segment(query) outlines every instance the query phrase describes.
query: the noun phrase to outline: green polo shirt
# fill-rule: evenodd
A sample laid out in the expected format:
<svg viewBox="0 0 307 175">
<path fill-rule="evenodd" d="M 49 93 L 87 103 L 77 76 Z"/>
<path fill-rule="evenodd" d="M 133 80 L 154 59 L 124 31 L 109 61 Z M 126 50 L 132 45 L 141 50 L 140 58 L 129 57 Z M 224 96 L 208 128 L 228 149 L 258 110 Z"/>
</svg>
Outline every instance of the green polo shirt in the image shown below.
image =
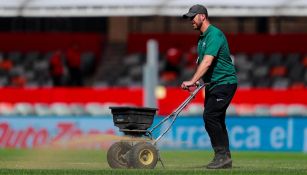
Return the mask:
<svg viewBox="0 0 307 175">
<path fill-rule="evenodd" d="M 211 89 L 217 85 L 228 84 L 233 84 L 237 83 L 237 80 L 235 68 L 230 56 L 230 52 L 226 37 L 221 30 L 210 24 L 205 33 L 201 34 L 198 42 L 198 46 L 197 50 L 198 54 L 198 59 L 197 64 L 199 65 L 203 59 L 205 55 L 210 55 L 215 57 L 209 69 L 202 78 L 204 82 L 217 82 L 217 83 L 209 87 Z"/>
</svg>

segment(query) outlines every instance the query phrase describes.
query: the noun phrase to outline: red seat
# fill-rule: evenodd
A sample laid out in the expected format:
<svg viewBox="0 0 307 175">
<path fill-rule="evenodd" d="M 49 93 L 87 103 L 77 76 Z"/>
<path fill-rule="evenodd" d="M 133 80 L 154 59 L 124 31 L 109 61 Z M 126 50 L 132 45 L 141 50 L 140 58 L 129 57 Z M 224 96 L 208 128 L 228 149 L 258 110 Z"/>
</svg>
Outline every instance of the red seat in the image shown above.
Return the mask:
<svg viewBox="0 0 307 175">
<path fill-rule="evenodd" d="M 293 84 L 289 87 L 292 89 L 304 89 L 305 87 L 304 83 L 302 82 L 296 82 L 292 83 Z"/>
<path fill-rule="evenodd" d="M 307 67 L 307 56 L 305 56 L 302 62 L 302 63 L 306 69 Z"/>
<path fill-rule="evenodd" d="M 272 77 L 277 76 L 285 76 L 287 72 L 287 70 L 285 66 L 274 66 L 276 67 L 272 67 L 270 71 L 270 74 Z"/>
</svg>

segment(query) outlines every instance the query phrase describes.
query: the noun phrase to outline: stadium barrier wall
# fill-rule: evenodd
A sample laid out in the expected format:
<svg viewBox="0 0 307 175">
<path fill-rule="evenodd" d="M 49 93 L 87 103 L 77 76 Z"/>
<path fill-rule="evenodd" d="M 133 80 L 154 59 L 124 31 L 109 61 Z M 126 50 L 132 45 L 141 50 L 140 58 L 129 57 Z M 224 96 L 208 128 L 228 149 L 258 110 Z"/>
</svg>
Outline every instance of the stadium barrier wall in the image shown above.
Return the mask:
<svg viewBox="0 0 307 175">
<path fill-rule="evenodd" d="M 94 149 L 107 148 L 114 140 L 109 136 L 122 135 L 115 126 L 114 128 L 112 117 L 108 116 L 96 117 L 46 117 L 19 117 L 13 116 L 9 117 L 0 117 L 0 148 L 33 148 L 43 146 L 62 146 L 66 147 L 70 146 Z M 260 117 L 227 117 L 229 137 L 232 150 L 278 151 L 284 151 L 307 152 L 307 118 L 292 117 L 288 118 Z M 159 141 L 159 148 L 164 149 L 206 150 L 210 149 L 210 141 L 208 136 L 205 131 L 202 118 L 194 116 L 184 117 L 180 116 L 174 124 L 169 132 Z M 155 139 L 160 133 L 169 123 L 164 123 L 161 128 L 162 130 L 157 130 L 154 134 Z M 156 117 L 155 123 L 160 121 L 162 117 Z"/>
<path fill-rule="evenodd" d="M 1 52 L 10 52 L 15 51 L 24 53 L 31 52 L 36 52 L 45 53 L 57 50 L 59 49 L 63 51 L 70 47 L 74 44 L 77 44 L 81 52 L 86 52 L 90 51 L 95 53 L 96 57 L 100 56 L 102 52 L 102 47 L 105 42 L 106 38 L 105 34 L 98 33 L 94 33 L 76 32 L 72 33 L 68 32 L 0 32 L 0 36 L 1 40 L 0 44 Z"/>
<path fill-rule="evenodd" d="M 237 53 L 241 52 L 250 54 L 253 53 L 259 53 L 259 52 L 268 54 L 273 53 L 299 53 L 306 54 L 306 49 L 304 46 L 307 41 L 307 36 L 304 34 L 278 34 L 274 35 L 266 34 L 227 34 L 226 36 L 230 47 L 231 53 Z M 175 47 L 180 49 L 181 51 L 186 52 L 190 50 L 192 46 L 196 45 L 199 36 L 198 34 L 166 33 L 151 33 L 147 34 L 135 33 L 130 33 L 128 36 L 128 52 L 133 53 L 137 52 L 146 53 L 146 42 L 150 39 L 154 39 L 158 41 L 159 45 L 159 49 L 161 52 L 165 52 L 171 47 Z"/>
<path fill-rule="evenodd" d="M 28 52 L 34 51 L 43 52 L 48 52 L 59 49 L 66 49 L 73 43 L 77 43 L 82 51 L 91 51 L 99 55 L 101 51 L 101 48 L 105 42 L 106 38 L 105 34 L 90 32 L 43 32 L 0 32 L 1 41 L 0 46 L 2 52 L 9 52 L 13 51 Z M 305 54 L 306 50 L 305 45 L 307 41 L 307 36 L 304 34 L 276 34 L 272 35 L 266 34 L 227 34 L 227 37 L 232 53 L 242 52 L 249 53 L 256 53 L 260 52 L 267 53 L 272 53 L 276 52 L 281 53 L 300 53 Z M 139 33 L 129 33 L 127 37 L 127 51 L 130 53 L 141 52 L 146 53 L 146 44 L 149 39 L 156 39 L 159 43 L 159 48 L 161 52 L 166 52 L 171 47 L 176 47 L 185 52 L 190 50 L 196 43 L 199 36 L 198 34 L 172 33 L 149 33 L 145 34 Z"/>
<path fill-rule="evenodd" d="M 119 105 L 126 105 L 128 104 L 136 106 L 143 106 L 143 88 L 30 88 L 26 89 L 12 88 L 0 88 L 0 103 L 9 103 L 13 104 L 21 102 L 34 103 L 44 103 L 49 104 L 57 102 L 70 103 L 87 103 L 91 102 L 106 103 L 111 103 Z M 280 104 L 300 104 L 307 105 L 307 89 L 286 89 L 282 90 L 266 89 L 238 89 L 232 102 L 235 104 L 248 104 L 252 105 L 259 104 L 265 104 L 270 105 L 279 103 Z M 158 88 L 156 95 L 158 100 L 159 115 L 168 115 L 182 103 L 189 95 L 189 93 L 179 88 Z M 199 93 L 193 101 L 193 103 L 203 103 L 204 93 Z"/>
</svg>

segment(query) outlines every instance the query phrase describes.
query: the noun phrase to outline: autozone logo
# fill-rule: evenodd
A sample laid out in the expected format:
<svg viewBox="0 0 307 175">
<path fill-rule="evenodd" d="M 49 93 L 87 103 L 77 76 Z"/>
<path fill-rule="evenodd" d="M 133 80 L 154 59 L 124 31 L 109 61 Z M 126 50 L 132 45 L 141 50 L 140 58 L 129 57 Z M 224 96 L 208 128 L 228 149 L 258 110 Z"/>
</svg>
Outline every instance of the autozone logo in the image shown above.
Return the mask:
<svg viewBox="0 0 307 175">
<path fill-rule="evenodd" d="M 36 128 L 29 126 L 23 129 L 15 129 L 10 126 L 10 123 L 2 122 L 0 125 L 0 147 L 5 148 L 30 148 L 42 146 L 49 145 L 65 141 L 68 141 L 83 136 L 93 136 L 102 134 L 115 135 L 115 131 L 112 129 L 110 129 L 103 131 L 95 129 L 91 129 L 86 132 L 76 126 L 76 124 L 71 122 L 59 122 L 56 127 L 56 131 L 55 134 L 46 128 Z M 99 147 L 99 143 L 95 143 L 92 147 Z"/>
</svg>

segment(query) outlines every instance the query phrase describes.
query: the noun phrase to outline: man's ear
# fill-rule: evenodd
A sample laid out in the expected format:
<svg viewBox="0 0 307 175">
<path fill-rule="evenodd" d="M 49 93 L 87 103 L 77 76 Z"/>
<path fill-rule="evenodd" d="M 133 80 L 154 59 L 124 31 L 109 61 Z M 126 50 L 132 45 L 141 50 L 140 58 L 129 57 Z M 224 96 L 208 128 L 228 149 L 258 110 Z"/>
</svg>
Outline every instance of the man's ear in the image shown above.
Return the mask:
<svg viewBox="0 0 307 175">
<path fill-rule="evenodd" d="M 205 14 L 200 14 L 202 21 L 206 20 L 206 18 Z"/>
</svg>

